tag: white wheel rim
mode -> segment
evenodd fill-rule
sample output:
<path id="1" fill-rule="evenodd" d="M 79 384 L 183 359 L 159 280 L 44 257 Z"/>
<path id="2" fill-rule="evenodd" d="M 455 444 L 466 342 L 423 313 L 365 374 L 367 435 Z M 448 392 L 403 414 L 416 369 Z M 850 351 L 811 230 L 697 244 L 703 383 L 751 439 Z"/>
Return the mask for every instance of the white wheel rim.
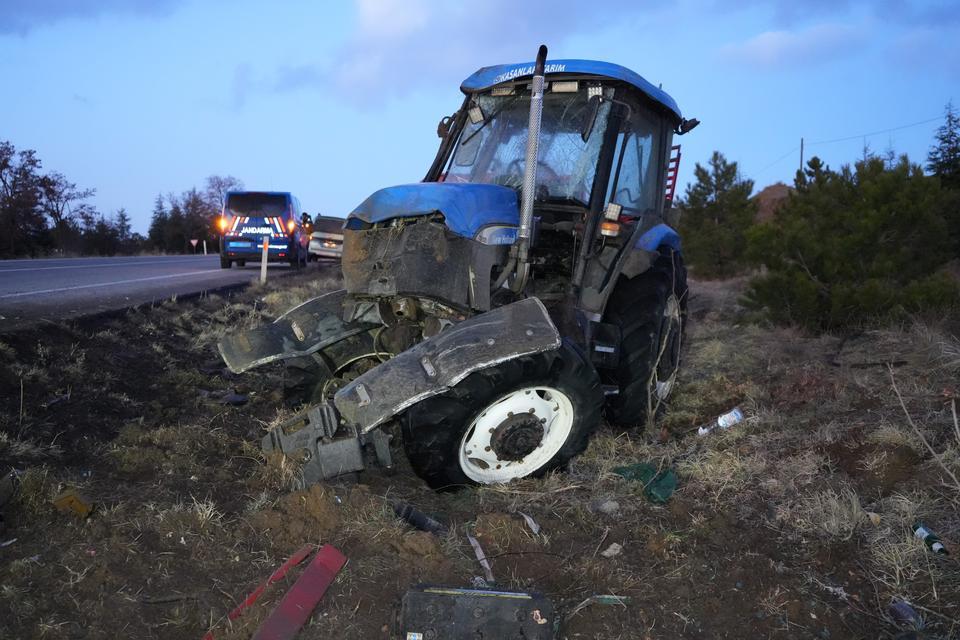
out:
<path id="1" fill-rule="evenodd" d="M 459 449 L 459 464 L 465 475 L 473 481 L 483 484 L 504 483 L 514 479 L 530 475 L 551 460 L 567 441 L 572 428 L 574 417 L 573 405 L 567 395 L 552 387 L 537 386 L 523 388 L 505 395 L 489 405 L 476 416 L 462 438 Z M 538 419 L 543 429 L 543 433 L 537 446 L 519 460 L 501 459 L 494 448 L 493 435 L 510 418 L 524 414 L 531 415 Z"/>

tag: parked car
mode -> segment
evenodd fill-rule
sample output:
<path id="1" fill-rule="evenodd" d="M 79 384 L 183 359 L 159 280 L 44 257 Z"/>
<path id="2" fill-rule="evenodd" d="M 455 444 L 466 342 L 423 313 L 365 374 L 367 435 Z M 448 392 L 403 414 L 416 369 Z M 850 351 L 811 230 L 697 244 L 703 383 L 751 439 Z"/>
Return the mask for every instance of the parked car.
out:
<path id="1" fill-rule="evenodd" d="M 328 258 L 341 259 L 343 251 L 343 229 L 344 219 L 330 216 L 318 216 L 314 219 L 309 248 L 310 259 Z"/>

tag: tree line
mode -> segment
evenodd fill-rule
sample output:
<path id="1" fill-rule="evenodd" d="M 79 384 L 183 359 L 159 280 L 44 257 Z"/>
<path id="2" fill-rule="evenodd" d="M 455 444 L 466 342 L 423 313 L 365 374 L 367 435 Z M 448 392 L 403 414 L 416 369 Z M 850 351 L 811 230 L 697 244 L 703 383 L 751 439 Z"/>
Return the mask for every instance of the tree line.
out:
<path id="1" fill-rule="evenodd" d="M 696 165 L 694 182 L 687 187 L 684 199 L 678 204 L 685 257 L 695 278 L 719 278 L 745 274 L 750 277 L 743 303 L 773 320 L 818 329 L 847 328 L 921 312 L 960 309 L 960 117 L 951 104 L 946 105 L 944 123 L 938 128 L 924 168 L 892 152 L 880 156 L 865 149 L 862 159 L 834 170 L 814 156 L 796 175 L 792 191 L 770 219 L 757 220 L 757 200 L 750 197 L 755 183 L 741 175 L 737 164 L 715 151 L 706 166 Z"/>
<path id="2" fill-rule="evenodd" d="M 146 236 L 132 231 L 130 215 L 122 207 L 112 214 L 101 213 L 90 201 L 97 191 L 91 188 L 81 188 L 61 173 L 44 171 L 41 161 L 33 149 L 18 150 L 9 141 L 0 141 L 0 258 L 57 255 L 101 255 L 134 254 L 143 252 L 186 253 L 195 250 L 189 240 L 207 241 L 209 251 L 217 251 L 219 234 L 215 224 L 225 191 L 243 188 L 242 182 L 231 176 L 209 176 L 202 190 L 192 188 L 180 194 L 157 195 L 149 231 Z"/>

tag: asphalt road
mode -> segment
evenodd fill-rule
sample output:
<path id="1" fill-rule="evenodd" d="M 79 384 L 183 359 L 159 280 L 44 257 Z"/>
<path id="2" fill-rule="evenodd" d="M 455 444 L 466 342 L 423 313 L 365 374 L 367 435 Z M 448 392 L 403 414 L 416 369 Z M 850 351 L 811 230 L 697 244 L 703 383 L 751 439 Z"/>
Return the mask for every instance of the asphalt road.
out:
<path id="1" fill-rule="evenodd" d="M 160 256 L 18 260 L 0 261 L 0 330 L 14 328 L 46 320 L 56 320 L 121 308 L 232 285 L 245 284 L 259 277 L 259 264 L 225 270 L 220 268 L 218 255 L 206 256 Z M 289 265 L 278 263 L 269 265 L 268 278 L 288 273 Z"/>

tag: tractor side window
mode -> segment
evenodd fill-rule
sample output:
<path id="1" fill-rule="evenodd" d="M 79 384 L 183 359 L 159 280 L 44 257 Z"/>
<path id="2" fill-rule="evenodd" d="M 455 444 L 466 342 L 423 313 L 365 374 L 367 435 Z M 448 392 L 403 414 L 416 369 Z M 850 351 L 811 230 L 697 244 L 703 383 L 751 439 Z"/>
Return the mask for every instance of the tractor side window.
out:
<path id="1" fill-rule="evenodd" d="M 635 108 L 631 118 L 622 132 L 618 136 L 618 149 L 607 199 L 622 206 L 625 213 L 636 215 L 656 209 L 657 197 L 660 192 L 657 182 L 658 178 L 658 120 L 641 108 Z"/>

